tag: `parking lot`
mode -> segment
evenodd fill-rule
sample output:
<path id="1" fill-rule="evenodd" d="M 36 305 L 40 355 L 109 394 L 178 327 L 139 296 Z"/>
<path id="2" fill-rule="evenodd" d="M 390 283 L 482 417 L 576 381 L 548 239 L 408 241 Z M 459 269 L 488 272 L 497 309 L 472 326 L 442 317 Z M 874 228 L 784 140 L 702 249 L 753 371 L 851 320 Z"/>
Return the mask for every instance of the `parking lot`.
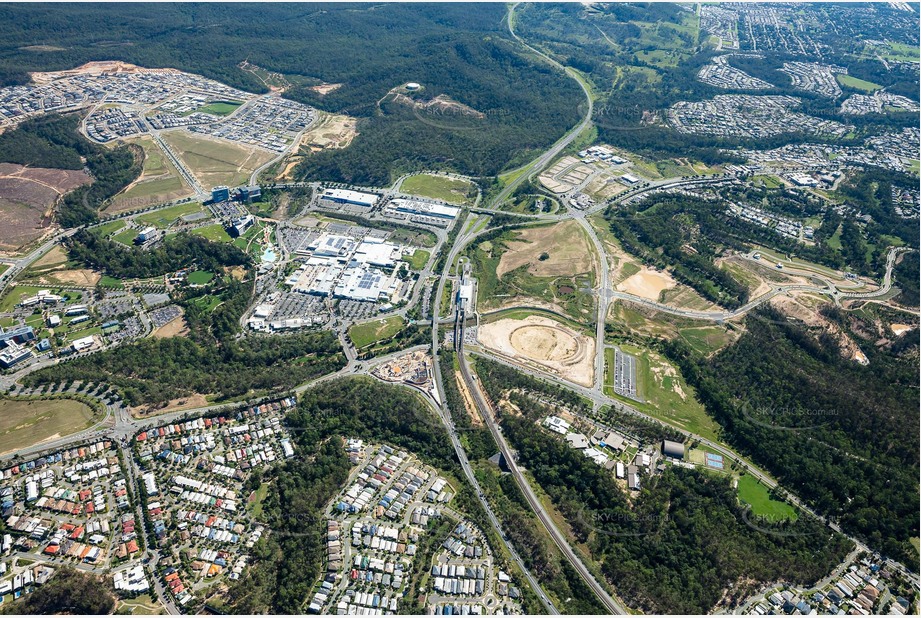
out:
<path id="1" fill-rule="evenodd" d="M 349 300 L 340 300 L 337 306 L 338 314 L 345 319 L 354 321 L 366 319 L 374 316 L 379 313 L 379 303 L 371 302 L 365 302 Z"/>
<path id="2" fill-rule="evenodd" d="M 182 311 L 180 307 L 176 305 L 168 305 L 149 310 L 149 316 L 155 328 L 165 325 L 181 315 Z"/>
<path id="3" fill-rule="evenodd" d="M 614 359 L 614 389 L 616 393 L 633 399 L 637 399 L 636 365 L 636 357 L 625 353 L 616 347 Z"/>

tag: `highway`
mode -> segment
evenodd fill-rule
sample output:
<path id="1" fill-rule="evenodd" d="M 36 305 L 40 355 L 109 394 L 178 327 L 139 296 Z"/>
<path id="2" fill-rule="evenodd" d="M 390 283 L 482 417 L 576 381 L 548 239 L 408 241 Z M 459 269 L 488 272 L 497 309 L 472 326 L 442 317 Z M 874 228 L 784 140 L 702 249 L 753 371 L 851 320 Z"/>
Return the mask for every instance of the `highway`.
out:
<path id="1" fill-rule="evenodd" d="M 518 466 L 515 455 L 509 447 L 497 423 L 492 409 L 484 397 L 478 382 L 472 374 L 463 351 L 464 311 L 457 311 L 458 324 L 456 330 L 460 336 L 455 338 L 455 348 L 462 376 L 467 388 L 474 400 L 480 415 L 488 427 L 521 491 L 529 505 L 545 528 L 556 546 L 610 613 L 622 615 L 627 613 L 626 609 L 608 594 L 607 590 L 599 583 L 572 548 L 565 536 L 559 529 L 538 498 Z"/>
<path id="2" fill-rule="evenodd" d="M 477 226 L 479 220 L 476 214 L 471 213 L 465 223 L 466 229 L 459 235 L 457 240 L 450 249 L 437 288 L 432 297 L 432 340 L 431 347 L 433 362 L 433 379 L 442 405 L 435 406 L 439 417 L 446 426 L 452 443 L 465 476 L 471 484 L 493 527 L 500 536 L 507 551 L 524 575 L 533 591 L 539 596 L 540 600 L 548 614 L 555 614 L 559 613 L 507 537 L 486 499 L 479 485 L 450 417 L 450 412 L 445 404 L 446 400 L 437 352 L 439 344 L 440 305 L 446 283 L 449 279 L 452 266 L 462 248 L 476 235 L 473 231 Z"/>
<path id="3" fill-rule="evenodd" d="M 548 614 L 559 614 L 559 612 L 546 595 L 536 578 L 527 567 L 519 554 L 509 540 L 500 523 L 486 499 L 484 493 L 477 480 L 450 417 L 450 412 L 443 403 L 441 407 L 430 401 L 431 405 L 446 429 L 465 476 L 471 485 L 493 528 L 498 534 L 511 558 L 523 573 L 531 588 L 538 597 Z M 437 361 L 433 363 L 439 376 L 436 382 L 441 400 L 444 401 L 444 395 L 441 388 L 440 373 Z"/>
<path id="4" fill-rule="evenodd" d="M 585 95 L 587 106 L 583 120 L 566 134 L 546 151 L 524 167 L 514 171 L 518 175 L 502 189 L 490 202 L 490 208 L 495 208 L 501 205 L 525 179 L 544 168 L 581 133 L 591 125 L 591 119 L 593 111 L 593 100 L 588 86 L 575 71 L 562 65 L 541 51 L 529 45 L 514 32 L 514 12 L 519 2 L 509 8 L 506 19 L 510 35 L 520 44 L 556 68 L 564 72 L 578 83 Z"/>
<path id="5" fill-rule="evenodd" d="M 770 489 L 778 487 L 778 482 L 756 466 L 724 445 L 647 415 L 631 405 L 612 398 L 592 388 L 588 388 L 549 374 L 519 364 L 505 357 L 494 354 L 484 349 L 478 349 L 476 353 L 526 374 L 555 384 L 576 392 L 592 402 L 594 408 L 610 405 L 619 411 L 638 416 L 650 422 L 668 427 L 683 434 L 688 440 L 697 441 L 711 451 L 717 453 L 741 466 Z M 785 488 L 781 487 L 789 502 L 801 510 L 826 523 L 828 527 L 851 540 L 861 550 L 872 554 L 874 550 L 861 541 L 843 531 L 834 521 L 829 521 Z M 904 574 L 910 580 L 914 580 L 917 576 L 899 562 L 887 558 L 886 565 Z M 596 419 L 586 419 L 595 422 Z"/>

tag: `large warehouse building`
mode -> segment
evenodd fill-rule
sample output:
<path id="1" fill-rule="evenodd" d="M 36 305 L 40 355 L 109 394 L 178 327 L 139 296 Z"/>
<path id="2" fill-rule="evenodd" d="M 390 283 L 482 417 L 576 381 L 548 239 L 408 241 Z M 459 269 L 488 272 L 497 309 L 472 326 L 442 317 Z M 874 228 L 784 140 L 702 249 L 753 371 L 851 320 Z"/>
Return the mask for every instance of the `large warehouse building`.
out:
<path id="1" fill-rule="evenodd" d="M 345 271 L 342 278 L 334 291 L 334 297 L 360 301 L 375 301 L 388 299 L 396 290 L 396 280 L 394 276 L 389 276 L 378 270 L 359 265 Z"/>
<path id="2" fill-rule="evenodd" d="M 662 454 L 667 457 L 680 460 L 684 459 L 684 445 L 681 443 L 669 440 L 663 440 L 662 445 Z"/>
<path id="3" fill-rule="evenodd" d="M 326 189 L 321 196 L 322 199 L 332 201 L 336 203 L 354 205 L 365 207 L 371 207 L 375 205 L 379 197 L 378 195 L 341 189 Z"/>
<path id="4" fill-rule="evenodd" d="M 460 208 L 428 202 L 414 200 L 400 199 L 395 199 L 390 202 L 388 209 L 401 213 L 412 215 L 416 215 L 449 220 L 455 219 L 460 211 Z"/>

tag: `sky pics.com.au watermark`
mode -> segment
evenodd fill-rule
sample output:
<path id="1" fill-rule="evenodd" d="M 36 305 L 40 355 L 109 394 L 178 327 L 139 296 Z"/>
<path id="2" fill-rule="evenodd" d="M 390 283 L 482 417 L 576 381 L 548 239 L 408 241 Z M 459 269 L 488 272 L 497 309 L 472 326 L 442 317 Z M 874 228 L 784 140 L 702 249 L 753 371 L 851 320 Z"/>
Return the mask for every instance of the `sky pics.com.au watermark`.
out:
<path id="1" fill-rule="evenodd" d="M 738 410 L 743 417 L 754 424 L 767 429 L 782 431 L 804 431 L 815 430 L 828 424 L 840 413 L 835 410 L 819 408 L 804 408 L 774 405 L 770 404 L 762 405 L 747 401 L 738 406 Z"/>

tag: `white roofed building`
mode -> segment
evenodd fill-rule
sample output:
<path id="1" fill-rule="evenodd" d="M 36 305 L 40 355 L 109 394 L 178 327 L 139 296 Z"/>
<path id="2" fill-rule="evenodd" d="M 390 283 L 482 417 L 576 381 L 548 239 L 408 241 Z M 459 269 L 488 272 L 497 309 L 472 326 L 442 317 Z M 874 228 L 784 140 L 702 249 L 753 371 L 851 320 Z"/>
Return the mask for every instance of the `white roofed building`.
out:
<path id="1" fill-rule="evenodd" d="M 360 301 L 376 301 L 387 298 L 396 291 L 396 282 L 395 278 L 377 270 L 360 266 L 346 270 L 334 291 L 334 297 Z"/>
<path id="2" fill-rule="evenodd" d="M 360 263 L 385 268 L 393 268 L 400 256 L 400 248 L 396 245 L 384 242 L 378 242 L 365 240 L 358 247 L 353 258 Z"/>
<path id="3" fill-rule="evenodd" d="M 329 200 L 337 203 L 355 205 L 366 207 L 370 207 L 374 206 L 379 198 L 378 195 L 342 189 L 326 189 L 320 197 L 325 200 Z"/>

